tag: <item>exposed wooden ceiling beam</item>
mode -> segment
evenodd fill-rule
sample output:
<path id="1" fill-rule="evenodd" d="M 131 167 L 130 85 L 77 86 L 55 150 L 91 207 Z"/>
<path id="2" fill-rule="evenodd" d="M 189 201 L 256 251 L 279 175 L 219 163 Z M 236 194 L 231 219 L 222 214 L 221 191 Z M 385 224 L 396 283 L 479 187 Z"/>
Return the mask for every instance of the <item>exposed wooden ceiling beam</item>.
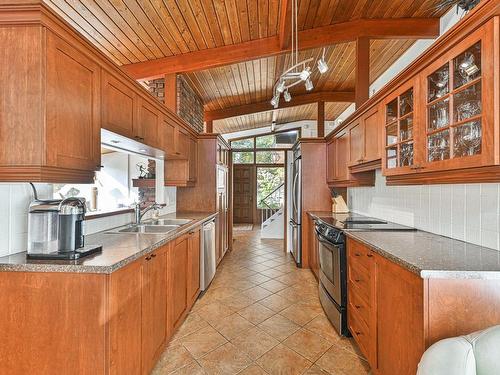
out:
<path id="1" fill-rule="evenodd" d="M 291 5 L 293 0 L 282 0 L 281 4 L 278 33 L 280 45 L 280 49 L 284 50 L 288 49 L 291 41 L 291 35 L 292 29 L 291 20 L 292 16 L 291 11 Z"/>
<path id="2" fill-rule="evenodd" d="M 358 38 L 356 41 L 356 73 L 355 98 L 356 108 L 358 108 L 365 102 L 369 99 L 370 73 L 370 40 L 367 38 Z"/>
<path id="3" fill-rule="evenodd" d="M 280 103 L 280 109 L 314 103 L 321 101 L 326 102 L 354 102 L 355 97 L 355 93 L 350 91 L 345 92 L 316 92 L 292 97 L 292 101 Z M 205 112 L 205 121 L 218 120 L 233 117 L 268 111 L 270 111 L 274 109 L 268 100 L 262 102 L 254 103 Z"/>
<path id="4" fill-rule="evenodd" d="M 183 73 L 217 67 L 280 54 L 290 51 L 290 46 L 281 50 L 280 35 L 272 37 L 264 38 L 226 46 L 197 51 L 121 66 L 129 75 L 136 79 L 150 79 L 162 77 L 166 74 L 175 73 Z M 315 48 L 333 44 L 353 41 L 361 37 L 367 37 L 371 39 L 421 39 L 436 38 L 439 34 L 439 18 L 402 18 L 398 19 L 363 19 L 345 22 L 318 28 L 304 30 L 299 33 L 299 46 L 300 50 Z"/>

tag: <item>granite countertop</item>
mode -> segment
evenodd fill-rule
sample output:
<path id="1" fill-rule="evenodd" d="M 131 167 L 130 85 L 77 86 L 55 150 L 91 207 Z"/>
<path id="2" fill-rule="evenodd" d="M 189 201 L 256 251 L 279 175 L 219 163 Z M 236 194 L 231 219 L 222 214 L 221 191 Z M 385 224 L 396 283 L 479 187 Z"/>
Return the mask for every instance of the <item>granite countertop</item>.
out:
<path id="1" fill-rule="evenodd" d="M 363 243 L 382 256 L 425 278 L 470 279 L 500 279 L 500 251 L 484 247 L 419 230 L 413 231 L 357 231 L 343 230 L 347 236 Z M 308 213 L 314 218 L 329 217 L 336 216 L 332 213 L 318 212 Z"/>
<path id="2" fill-rule="evenodd" d="M 193 219 L 192 221 L 171 232 L 164 234 L 153 234 L 109 233 L 105 231 L 85 236 L 86 245 L 102 245 L 102 253 L 86 257 L 75 261 L 65 260 L 26 260 L 26 252 L 19 253 L 0 258 L 0 271 L 35 272 L 61 272 L 84 273 L 100 273 L 109 274 L 121 268 L 139 258 L 149 253 L 216 216 L 216 213 L 188 213 L 178 212 L 161 216 L 161 218 L 176 219 Z"/>

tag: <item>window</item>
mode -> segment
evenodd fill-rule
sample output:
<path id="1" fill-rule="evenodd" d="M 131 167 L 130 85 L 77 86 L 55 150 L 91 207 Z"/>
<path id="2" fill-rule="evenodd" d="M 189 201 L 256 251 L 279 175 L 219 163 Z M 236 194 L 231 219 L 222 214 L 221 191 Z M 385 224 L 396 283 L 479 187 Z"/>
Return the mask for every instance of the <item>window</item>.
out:
<path id="1" fill-rule="evenodd" d="M 154 192 L 154 188 L 134 187 L 136 181 L 147 181 L 144 179 L 139 179 L 141 172 L 139 166 L 144 170 L 154 173 L 154 161 L 150 161 L 145 157 L 109 150 L 103 149 L 101 157 L 102 169 L 95 174 L 95 180 L 94 184 L 54 184 L 54 199 L 62 199 L 68 197 L 80 197 L 85 198 L 88 213 L 93 213 L 116 211 L 125 208 L 130 208 L 134 202 L 144 202 L 155 199 Z M 155 175 L 145 176 L 146 172 L 142 172 L 143 177 L 148 177 L 155 178 Z"/>
<path id="2" fill-rule="evenodd" d="M 233 152 L 233 163 L 238 164 L 253 164 L 254 162 L 254 152 Z"/>
<path id="3" fill-rule="evenodd" d="M 283 164 L 285 161 L 285 156 L 284 151 L 257 151 L 256 154 L 256 163 L 259 164 Z"/>
<path id="4" fill-rule="evenodd" d="M 246 138 L 248 139 L 244 139 L 233 141 L 231 143 L 231 147 L 234 149 L 253 149 L 254 147 L 254 139 L 252 138 Z"/>
<path id="5" fill-rule="evenodd" d="M 257 137 L 256 140 L 256 148 L 291 148 L 297 140 L 298 136 L 298 130 L 289 131 L 285 132 L 266 135 Z"/>
<path id="6" fill-rule="evenodd" d="M 285 150 L 290 149 L 300 136 L 299 130 L 289 130 L 287 131 L 279 132 L 240 139 L 231 141 L 233 159 L 233 163 L 238 164 L 285 164 Z"/>

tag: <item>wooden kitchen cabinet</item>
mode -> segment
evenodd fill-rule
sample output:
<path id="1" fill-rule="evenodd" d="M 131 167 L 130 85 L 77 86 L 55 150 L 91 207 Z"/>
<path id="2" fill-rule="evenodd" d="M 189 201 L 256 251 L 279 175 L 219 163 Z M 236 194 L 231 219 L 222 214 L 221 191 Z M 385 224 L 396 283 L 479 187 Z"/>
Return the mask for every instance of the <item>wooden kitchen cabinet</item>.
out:
<path id="1" fill-rule="evenodd" d="M 327 153 L 326 162 L 327 170 L 326 174 L 327 178 L 327 183 L 332 185 L 335 181 L 335 155 L 336 143 L 335 138 L 327 142 L 326 149 L 327 147 Z"/>
<path id="2" fill-rule="evenodd" d="M 191 306 L 199 295 L 200 289 L 200 228 L 197 228 L 196 230 L 189 232 L 188 262 L 188 269 L 189 271 L 187 275 L 188 279 L 187 286 L 187 291 L 188 301 Z"/>
<path id="3" fill-rule="evenodd" d="M 169 115 L 163 114 L 160 123 L 158 133 L 161 148 L 164 152 L 167 160 L 176 156 L 176 147 L 177 127 L 175 123 Z"/>
<path id="4" fill-rule="evenodd" d="M 375 169 L 381 166 L 378 162 L 381 158 L 380 147 L 380 127 L 379 110 L 377 106 L 364 113 L 357 119 L 353 123 L 349 128 L 349 143 L 350 153 L 349 166 L 351 173 L 361 172 Z"/>
<path id="5" fill-rule="evenodd" d="M 165 186 L 169 186 L 190 187 L 194 186 L 197 180 L 198 172 L 198 142 L 195 137 L 179 126 L 176 126 L 174 130 L 174 142 L 173 140 L 174 153 L 168 152 L 166 161 L 165 159 Z M 173 130 L 166 128 L 164 124 L 164 132 L 162 136 L 164 136 Z"/>
<path id="6" fill-rule="evenodd" d="M 419 134 L 415 129 L 422 121 L 421 114 L 418 108 L 419 103 L 416 99 L 421 94 L 420 87 L 418 80 L 411 80 L 400 87 L 390 95 L 383 101 L 384 113 L 383 119 L 384 129 L 384 142 L 383 171 L 384 175 L 394 175 L 411 173 L 417 170 L 417 162 L 419 158 L 417 146 L 419 139 Z"/>
<path id="7" fill-rule="evenodd" d="M 345 131 L 337 136 L 334 141 L 334 181 L 344 181 L 348 180 L 349 172 L 348 167 L 348 163 L 350 158 L 349 149 L 350 148 L 349 141 L 349 132 Z"/>
<path id="8" fill-rule="evenodd" d="M 100 67 L 98 63 L 74 46 L 39 25 L 25 28 L 0 27 L 0 39 L 9 47 L 2 56 L 6 59 L 0 72 L 1 85 L 0 118 L 1 129 L 0 144 L 0 181 L 31 181 L 92 183 L 94 172 L 100 168 L 100 113 L 101 109 L 100 92 Z M 19 87 L 30 87 L 21 91 Z"/>
<path id="9" fill-rule="evenodd" d="M 109 371 L 111 375 L 130 374 L 141 374 L 142 372 L 142 309 L 142 271 L 143 265 L 142 261 L 136 261 L 117 271 L 111 274 L 109 278 L 109 308 L 110 312 L 109 323 L 110 347 L 110 360 Z"/>
<path id="10" fill-rule="evenodd" d="M 170 251 L 168 264 L 169 268 L 168 273 L 170 278 L 169 283 L 169 298 L 170 306 L 169 310 L 170 316 L 170 328 L 173 330 L 177 329 L 182 322 L 188 307 L 188 295 L 187 291 L 188 285 L 189 263 L 189 235 L 183 235 L 175 240 Z"/>
<path id="11" fill-rule="evenodd" d="M 422 157 L 419 163 L 419 171 L 439 171 L 495 165 L 494 137 L 495 109 L 500 112 L 498 99 L 495 102 L 495 72 L 500 75 L 498 64 L 494 65 L 494 29 L 499 27 L 492 22 L 488 22 L 437 59 L 423 71 L 420 76 L 423 92 L 421 96 L 423 119 L 420 129 L 422 141 L 419 146 L 422 150 Z"/>
<path id="12" fill-rule="evenodd" d="M 142 361 L 143 373 L 149 374 L 163 350 L 163 345 L 165 341 L 167 332 L 167 246 L 164 246 L 145 256 L 142 261 Z"/>
<path id="13" fill-rule="evenodd" d="M 137 96 L 133 87 L 127 84 L 121 79 L 104 69 L 102 72 L 102 128 L 129 138 L 135 138 L 135 133 L 137 126 L 137 115 L 136 111 L 137 105 Z"/>
<path id="14" fill-rule="evenodd" d="M 368 246 L 348 236 L 347 241 L 348 289 L 348 327 L 361 351 L 368 361 L 374 374 L 385 375 L 389 374 L 414 375 L 422 355 L 429 346 L 442 339 L 467 334 L 500 323 L 500 282 L 496 280 L 441 279 L 437 278 L 423 279 L 418 275 L 378 254 Z M 473 312 L 463 306 L 474 306 Z M 450 310 L 455 312 L 450 319 Z"/>
<path id="15" fill-rule="evenodd" d="M 137 128 L 136 135 L 133 137 L 138 141 L 152 147 L 160 147 L 160 143 L 158 139 L 158 130 L 160 123 L 160 112 L 156 105 L 153 105 L 150 101 L 140 97 L 138 101 Z"/>
<path id="16" fill-rule="evenodd" d="M 212 134 L 199 134 L 197 141 L 196 185 L 189 187 L 184 187 L 177 189 L 177 210 L 184 212 L 197 212 L 218 213 L 215 218 L 216 224 L 216 251 L 217 263 L 219 263 L 230 248 L 232 243 L 230 229 L 231 212 L 230 175 L 230 168 L 222 162 L 229 162 L 229 159 L 222 155 L 228 155 L 230 147 L 220 135 Z M 207 168 L 206 165 L 211 165 L 215 168 Z"/>

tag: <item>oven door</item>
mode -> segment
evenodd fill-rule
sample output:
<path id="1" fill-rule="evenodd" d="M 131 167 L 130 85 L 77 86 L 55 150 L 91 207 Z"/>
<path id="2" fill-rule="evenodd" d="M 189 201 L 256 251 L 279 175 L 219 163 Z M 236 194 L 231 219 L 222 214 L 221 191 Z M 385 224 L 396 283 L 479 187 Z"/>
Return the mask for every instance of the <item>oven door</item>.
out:
<path id="1" fill-rule="evenodd" d="M 339 306 L 344 307 L 346 299 L 345 296 L 345 288 L 342 287 L 346 284 L 346 280 L 342 280 L 345 272 L 342 272 L 342 255 L 344 251 L 344 244 L 333 244 L 323 237 L 321 234 L 317 233 L 319 244 L 318 250 L 320 271 L 319 274 L 320 282 L 331 297 Z"/>

